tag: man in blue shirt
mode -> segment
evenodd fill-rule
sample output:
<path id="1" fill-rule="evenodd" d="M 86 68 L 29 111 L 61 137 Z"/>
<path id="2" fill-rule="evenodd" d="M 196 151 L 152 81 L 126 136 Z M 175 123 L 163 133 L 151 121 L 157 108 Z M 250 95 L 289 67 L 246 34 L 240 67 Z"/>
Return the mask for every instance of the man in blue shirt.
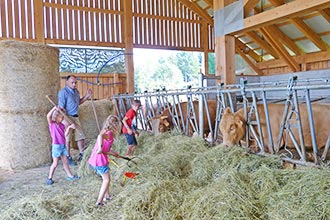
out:
<path id="1" fill-rule="evenodd" d="M 89 88 L 85 96 L 80 99 L 80 94 L 77 88 L 77 78 L 73 75 L 69 75 L 66 79 L 66 86 L 58 92 L 58 104 L 60 108 L 64 110 L 69 118 L 73 122 L 77 125 L 75 131 L 75 141 L 77 141 L 77 145 L 79 150 L 79 156 L 78 160 L 80 161 L 82 159 L 84 147 L 84 141 L 86 137 L 81 127 L 80 122 L 78 117 L 79 109 L 79 105 L 85 102 L 92 94 L 92 90 Z M 68 154 L 69 164 L 71 165 L 75 165 L 70 154 L 70 144 L 72 133 L 73 132 L 69 132 L 68 136 L 66 136 L 66 145 Z M 67 125 L 70 123 L 66 121 Z"/>

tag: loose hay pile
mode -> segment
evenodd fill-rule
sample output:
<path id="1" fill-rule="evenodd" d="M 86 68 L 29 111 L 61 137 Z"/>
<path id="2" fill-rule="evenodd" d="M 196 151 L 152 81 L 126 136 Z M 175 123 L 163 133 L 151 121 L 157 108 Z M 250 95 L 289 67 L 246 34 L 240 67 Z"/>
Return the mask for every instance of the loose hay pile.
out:
<path id="1" fill-rule="evenodd" d="M 89 169 L 86 161 L 94 144 L 90 143 L 78 171 L 82 177 L 78 182 L 69 184 L 55 183 L 53 187 L 41 186 L 41 189 L 33 194 L 21 192 L 27 196 L 11 203 L 11 208 L 0 213 L 3 219 L 19 219 L 24 215 L 24 219 L 128 219 L 140 220 L 151 219 L 157 220 L 162 219 L 254 219 L 270 220 L 277 219 L 330 219 L 329 201 L 330 191 L 330 171 L 326 169 L 304 168 L 293 170 L 283 170 L 280 157 L 262 157 L 248 154 L 240 147 L 227 148 L 220 145 L 210 149 L 200 138 L 190 138 L 176 134 L 167 133 L 155 137 L 144 132 L 138 139 L 139 145 L 135 153 L 144 160 L 134 170 L 140 173 L 136 179 L 129 179 L 124 187 L 119 187 L 125 170 L 131 169 L 126 166 L 126 161 L 116 158 L 112 158 L 121 166 L 117 168 L 111 163 L 113 200 L 100 209 L 93 208 L 102 180 Z M 119 136 L 114 148 L 122 154 L 126 152 L 126 142 L 123 136 Z"/>

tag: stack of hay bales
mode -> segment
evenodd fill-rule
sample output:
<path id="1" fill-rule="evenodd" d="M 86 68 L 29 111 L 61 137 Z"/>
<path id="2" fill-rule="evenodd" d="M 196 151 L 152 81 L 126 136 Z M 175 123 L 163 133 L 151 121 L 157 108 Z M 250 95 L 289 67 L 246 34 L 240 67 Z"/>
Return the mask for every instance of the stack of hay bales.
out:
<path id="1" fill-rule="evenodd" d="M 0 168 L 9 169 L 24 169 L 38 166 L 51 161 L 51 156 L 50 151 L 51 143 L 46 116 L 51 107 L 50 102 L 44 97 L 49 94 L 56 94 L 59 88 L 58 63 L 59 57 L 59 53 L 58 49 L 46 45 L 12 41 L 0 41 L 0 109 L 0 116 L 1 120 L 0 127 Z"/>

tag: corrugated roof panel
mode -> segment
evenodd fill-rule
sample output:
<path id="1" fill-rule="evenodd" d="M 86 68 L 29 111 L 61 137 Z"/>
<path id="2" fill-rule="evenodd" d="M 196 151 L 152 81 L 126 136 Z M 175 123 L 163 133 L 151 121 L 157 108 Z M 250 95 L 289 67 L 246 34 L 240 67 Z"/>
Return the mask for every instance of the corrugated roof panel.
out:
<path id="1" fill-rule="evenodd" d="M 244 44 L 252 41 L 249 37 L 245 36 L 241 37 L 240 36 L 239 40 L 244 43 Z"/>
<path id="2" fill-rule="evenodd" d="M 199 0 L 201 1 L 197 1 L 197 4 L 203 9 L 204 9 L 209 6 L 204 0 Z"/>
<path id="3" fill-rule="evenodd" d="M 301 49 L 307 53 L 316 52 L 320 51 L 320 49 L 313 44 L 310 40 L 300 40 L 302 41 L 297 41 L 296 43 Z"/>
<path id="4" fill-rule="evenodd" d="M 330 25 L 328 21 L 322 16 L 317 16 L 307 19 L 304 20 L 304 21 L 314 32 L 318 33 L 322 33 L 328 31 L 330 31 Z"/>
<path id="5" fill-rule="evenodd" d="M 292 24 L 287 24 L 289 25 L 279 26 L 279 29 L 291 39 L 295 39 L 297 38 L 304 37 L 304 35 Z"/>
<path id="6" fill-rule="evenodd" d="M 283 45 L 290 55 L 291 56 L 295 56 L 296 54 L 289 48 L 285 45 Z"/>
<path id="7" fill-rule="evenodd" d="M 256 43 L 251 43 L 247 45 L 252 49 L 259 48 L 261 47 Z"/>
<path id="8" fill-rule="evenodd" d="M 266 61 L 275 59 L 274 58 L 272 55 L 268 54 L 267 54 L 263 56 L 263 59 Z"/>
<path id="9" fill-rule="evenodd" d="M 214 15 L 214 13 L 213 8 L 209 8 L 207 11 L 207 12 L 212 18 Z"/>
<path id="10" fill-rule="evenodd" d="M 321 39 L 329 45 L 330 45 L 330 35 L 323 35 L 325 36 L 321 36 Z"/>

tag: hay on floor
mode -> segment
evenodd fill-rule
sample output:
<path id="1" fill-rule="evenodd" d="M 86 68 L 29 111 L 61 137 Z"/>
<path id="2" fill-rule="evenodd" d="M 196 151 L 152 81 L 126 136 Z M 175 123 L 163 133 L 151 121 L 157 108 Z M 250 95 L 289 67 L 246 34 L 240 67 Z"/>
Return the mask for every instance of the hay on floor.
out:
<path id="1" fill-rule="evenodd" d="M 21 191 L 27 199 L 19 199 L 11 203 L 11 208 L 4 209 L 0 214 L 5 219 L 19 219 L 19 216 L 36 219 L 101 219 L 105 217 L 111 219 L 143 220 L 148 219 L 225 219 L 267 220 L 280 219 L 284 220 L 299 219 L 330 219 L 330 209 L 328 197 L 330 193 L 329 170 L 310 168 L 286 170 L 282 168 L 282 163 L 279 157 L 262 157 L 246 153 L 244 149 L 237 147 L 227 148 L 221 145 L 210 148 L 199 138 L 190 138 L 174 133 L 166 133 L 155 137 L 148 133 L 142 132 L 138 140 L 139 144 L 135 154 L 144 160 L 136 167 L 128 168 L 125 160 L 113 158 L 118 164 L 119 168 L 111 164 L 111 192 L 114 198 L 99 210 L 94 206 L 102 180 L 91 171 L 86 162 L 94 144 L 90 145 L 79 168 L 81 179 L 75 183 L 61 185 L 61 181 L 50 188 L 43 185 L 33 192 Z M 135 179 L 128 179 L 124 187 L 120 185 L 124 171 L 132 169 L 140 173 Z M 122 154 L 126 151 L 127 144 L 124 136 L 119 136 L 114 148 Z M 0 204 L 0 210 L 4 205 Z"/>

